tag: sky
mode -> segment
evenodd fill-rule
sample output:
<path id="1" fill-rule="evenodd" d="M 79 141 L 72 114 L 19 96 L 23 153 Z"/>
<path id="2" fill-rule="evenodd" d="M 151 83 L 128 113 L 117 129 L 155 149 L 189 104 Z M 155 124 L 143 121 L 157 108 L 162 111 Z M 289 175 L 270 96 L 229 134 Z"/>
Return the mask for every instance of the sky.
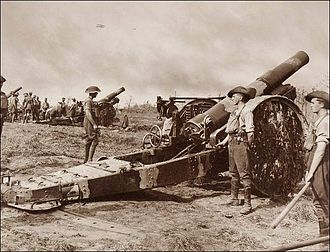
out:
<path id="1" fill-rule="evenodd" d="M 22 99 L 22 93 L 31 91 L 39 96 L 42 101 L 46 96 L 51 104 L 55 104 L 63 97 L 74 97 L 80 100 L 86 99 L 85 88 L 95 84 L 102 90 L 96 100 L 102 98 L 121 87 L 125 87 L 126 91 L 118 96 L 121 108 L 129 103 L 134 104 L 155 103 L 158 95 L 166 99 L 170 96 L 193 96 L 206 97 L 226 95 L 229 90 L 238 85 L 246 86 L 265 72 L 272 69 L 299 51 L 306 51 L 311 61 L 283 83 L 289 83 L 301 89 L 310 90 L 314 87 L 324 90 L 329 88 L 329 1 L 248 2 L 214 1 L 207 2 L 191 1 L 146 2 L 130 1 L 73 2 L 31 1 L 1 1 L 1 73 L 7 80 L 2 90 L 7 93 L 16 88 L 22 86 L 19 98 Z"/>

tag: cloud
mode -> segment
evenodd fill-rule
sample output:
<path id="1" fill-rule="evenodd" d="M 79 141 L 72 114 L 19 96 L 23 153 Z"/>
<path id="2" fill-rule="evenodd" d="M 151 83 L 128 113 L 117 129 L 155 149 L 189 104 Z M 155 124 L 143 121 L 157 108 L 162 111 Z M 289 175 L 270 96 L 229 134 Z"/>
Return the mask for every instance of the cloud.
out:
<path id="1" fill-rule="evenodd" d="M 268 70 L 273 68 L 302 49 L 310 55 L 310 63 L 289 79 L 287 82 L 307 89 L 320 82 L 328 68 L 328 17 L 328 2 L 93 2 L 2 2 L 2 21 L 1 38 L 2 44 L 1 71 L 10 84 L 3 88 L 8 91 L 21 84 L 25 91 L 33 91 L 41 97 L 48 97 L 51 103 L 56 103 L 62 96 L 85 99 L 84 91 L 87 86 L 96 84 L 100 87 L 104 96 L 122 86 L 126 88 L 125 92 L 119 96 L 123 105 L 132 96 L 134 103 L 155 102 L 157 94 L 166 98 L 171 95 L 186 96 L 213 96 L 220 93 L 224 94 L 235 85 L 246 85 Z M 98 23 L 106 25 L 101 29 L 96 27 Z"/>

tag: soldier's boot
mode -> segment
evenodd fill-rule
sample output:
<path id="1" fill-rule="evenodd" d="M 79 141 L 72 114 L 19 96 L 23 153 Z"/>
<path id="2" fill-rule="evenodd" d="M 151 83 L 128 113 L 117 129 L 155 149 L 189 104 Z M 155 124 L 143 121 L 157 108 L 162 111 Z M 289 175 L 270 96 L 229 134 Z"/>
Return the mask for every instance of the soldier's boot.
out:
<path id="1" fill-rule="evenodd" d="M 241 211 L 240 210 L 240 214 L 246 215 L 252 212 L 251 197 L 251 188 L 245 188 L 244 192 L 245 204 Z"/>
<path id="2" fill-rule="evenodd" d="M 92 161 L 93 159 L 93 158 L 97 144 L 92 143 L 90 147 L 90 148 L 89 154 L 88 161 Z"/>
<path id="3" fill-rule="evenodd" d="M 319 236 L 321 237 L 328 236 L 329 234 L 329 223 L 325 221 L 319 221 Z M 329 251 L 329 241 L 321 243 L 320 243 L 318 247 L 319 251 Z"/>
<path id="4" fill-rule="evenodd" d="M 239 190 L 239 182 L 237 181 L 233 181 L 232 179 L 231 184 L 231 198 L 229 202 L 228 201 L 227 205 L 236 206 L 240 205 L 239 204 L 238 194 Z"/>
<path id="5" fill-rule="evenodd" d="M 85 154 L 84 163 L 86 163 L 87 162 L 89 158 L 90 148 L 91 144 L 86 144 L 85 147 Z"/>

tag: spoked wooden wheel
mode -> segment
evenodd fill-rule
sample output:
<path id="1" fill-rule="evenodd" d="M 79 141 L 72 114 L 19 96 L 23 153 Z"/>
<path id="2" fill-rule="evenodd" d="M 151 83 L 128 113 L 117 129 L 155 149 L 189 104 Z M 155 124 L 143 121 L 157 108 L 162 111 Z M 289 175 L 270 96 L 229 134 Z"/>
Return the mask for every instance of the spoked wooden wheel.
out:
<path id="1" fill-rule="evenodd" d="M 157 125 L 153 125 L 150 131 L 150 132 L 145 135 L 143 139 L 143 148 L 147 149 L 148 148 L 154 147 L 155 148 L 159 146 L 161 144 L 162 140 L 162 133 L 160 127 Z"/>
<path id="2" fill-rule="evenodd" d="M 143 149 L 148 149 L 152 147 L 151 143 L 151 139 L 152 135 L 149 133 L 148 133 L 143 137 L 142 146 L 143 144 Z"/>

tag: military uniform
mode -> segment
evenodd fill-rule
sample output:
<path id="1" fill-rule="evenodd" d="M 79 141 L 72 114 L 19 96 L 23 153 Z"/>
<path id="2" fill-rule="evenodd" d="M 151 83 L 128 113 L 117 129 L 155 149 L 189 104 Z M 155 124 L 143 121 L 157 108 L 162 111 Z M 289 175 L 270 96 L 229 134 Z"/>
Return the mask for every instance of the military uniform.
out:
<path id="1" fill-rule="evenodd" d="M 62 102 L 59 102 L 59 116 L 61 117 L 65 117 L 66 115 L 67 106 L 65 102 L 65 98 L 62 98 Z"/>
<path id="2" fill-rule="evenodd" d="M 28 122 L 29 118 L 32 114 L 32 105 L 33 101 L 31 95 L 32 94 L 27 94 L 24 99 L 23 102 L 24 112 L 24 116 L 23 123 Z"/>
<path id="3" fill-rule="evenodd" d="M 72 118 L 77 114 L 78 106 L 77 102 L 75 101 L 77 100 L 73 100 L 73 102 L 70 107 L 68 113 L 69 117 Z"/>
<path id="4" fill-rule="evenodd" d="M 313 202 L 316 216 L 317 216 L 319 224 L 319 230 L 320 236 L 325 236 L 329 235 L 329 142 L 329 95 L 325 92 L 315 91 L 306 96 L 306 100 L 310 102 L 312 98 L 320 98 L 324 97 L 327 105 L 326 109 L 328 110 L 324 115 L 319 117 L 315 122 L 310 124 L 309 132 L 306 139 L 305 146 L 308 151 L 307 154 L 307 167 L 312 168 L 312 163 L 315 157 L 318 143 L 326 143 L 325 153 L 321 161 L 317 167 L 311 180 L 311 183 L 313 195 Z"/>
<path id="5" fill-rule="evenodd" d="M 32 112 L 32 120 L 37 121 L 39 121 L 39 114 L 40 106 L 40 102 L 37 98 L 35 94 L 32 98 L 31 110 Z"/>
<path id="6" fill-rule="evenodd" d="M 237 200 L 238 196 L 239 186 L 241 180 L 243 184 L 245 193 L 244 193 L 247 203 L 251 202 L 251 169 L 249 161 L 249 147 L 247 137 L 247 132 L 254 132 L 253 117 L 252 111 L 245 107 L 240 111 L 236 110 L 232 112 L 229 118 L 227 125 L 226 131 L 229 135 L 228 145 L 229 157 L 229 169 L 231 176 L 231 185 L 232 197 Z"/>
<path id="7" fill-rule="evenodd" d="M 3 124 L 6 116 L 8 112 L 8 99 L 5 93 L 1 91 L 1 106 L 0 123 L 0 137 L 2 133 Z M 1 78 L 1 89 L 3 84 L 6 80 L 2 75 Z"/>
<path id="8" fill-rule="evenodd" d="M 9 113 L 11 118 L 11 122 L 14 122 L 16 118 L 17 120 L 18 110 L 18 99 L 17 95 L 19 94 L 13 94 L 11 98 L 10 96 L 9 103 Z"/>
<path id="9" fill-rule="evenodd" d="M 86 114 L 86 110 L 89 110 L 91 113 L 95 121 L 96 121 L 96 110 L 93 102 L 91 98 L 88 98 L 84 103 L 84 110 Z M 83 123 L 84 127 L 85 130 L 87 135 L 91 137 L 94 137 L 95 130 L 93 129 L 93 125 L 88 119 L 86 115 L 85 115 Z"/>
<path id="10" fill-rule="evenodd" d="M 252 111 L 244 105 L 248 99 L 254 98 L 255 94 L 255 89 L 248 89 L 240 86 L 235 88 L 228 93 L 228 97 L 232 97 L 236 93 L 240 93 L 242 96 L 235 96 L 236 105 L 239 105 L 236 110 L 232 111 L 228 120 L 225 132 L 228 133 L 229 168 L 229 171 L 231 175 L 231 198 L 232 196 L 231 204 L 238 205 L 238 197 L 240 181 L 242 181 L 244 188 L 244 195 L 246 207 L 241 210 L 241 214 L 247 214 L 252 211 L 251 200 L 251 169 L 250 164 L 248 134 L 252 135 L 254 131 L 253 116 Z"/>
<path id="11" fill-rule="evenodd" d="M 46 99 L 42 104 L 41 109 L 42 120 L 45 120 L 46 118 L 46 113 L 49 108 L 50 107 L 48 102 L 47 101 Z"/>
<path id="12" fill-rule="evenodd" d="M 98 145 L 99 137 L 100 133 L 98 128 L 94 129 L 94 124 L 97 128 L 96 113 L 96 108 L 92 99 L 96 97 L 95 93 L 100 92 L 99 88 L 95 86 L 90 86 L 92 87 L 87 88 L 85 92 L 89 94 L 89 97 L 85 100 L 84 105 L 84 110 L 85 114 L 83 123 L 84 127 L 86 133 L 84 137 L 85 139 L 85 156 L 84 163 L 88 161 L 92 161 L 94 153 L 95 153 L 96 146 Z M 90 118 L 88 114 L 86 114 L 90 112 L 92 118 Z"/>

